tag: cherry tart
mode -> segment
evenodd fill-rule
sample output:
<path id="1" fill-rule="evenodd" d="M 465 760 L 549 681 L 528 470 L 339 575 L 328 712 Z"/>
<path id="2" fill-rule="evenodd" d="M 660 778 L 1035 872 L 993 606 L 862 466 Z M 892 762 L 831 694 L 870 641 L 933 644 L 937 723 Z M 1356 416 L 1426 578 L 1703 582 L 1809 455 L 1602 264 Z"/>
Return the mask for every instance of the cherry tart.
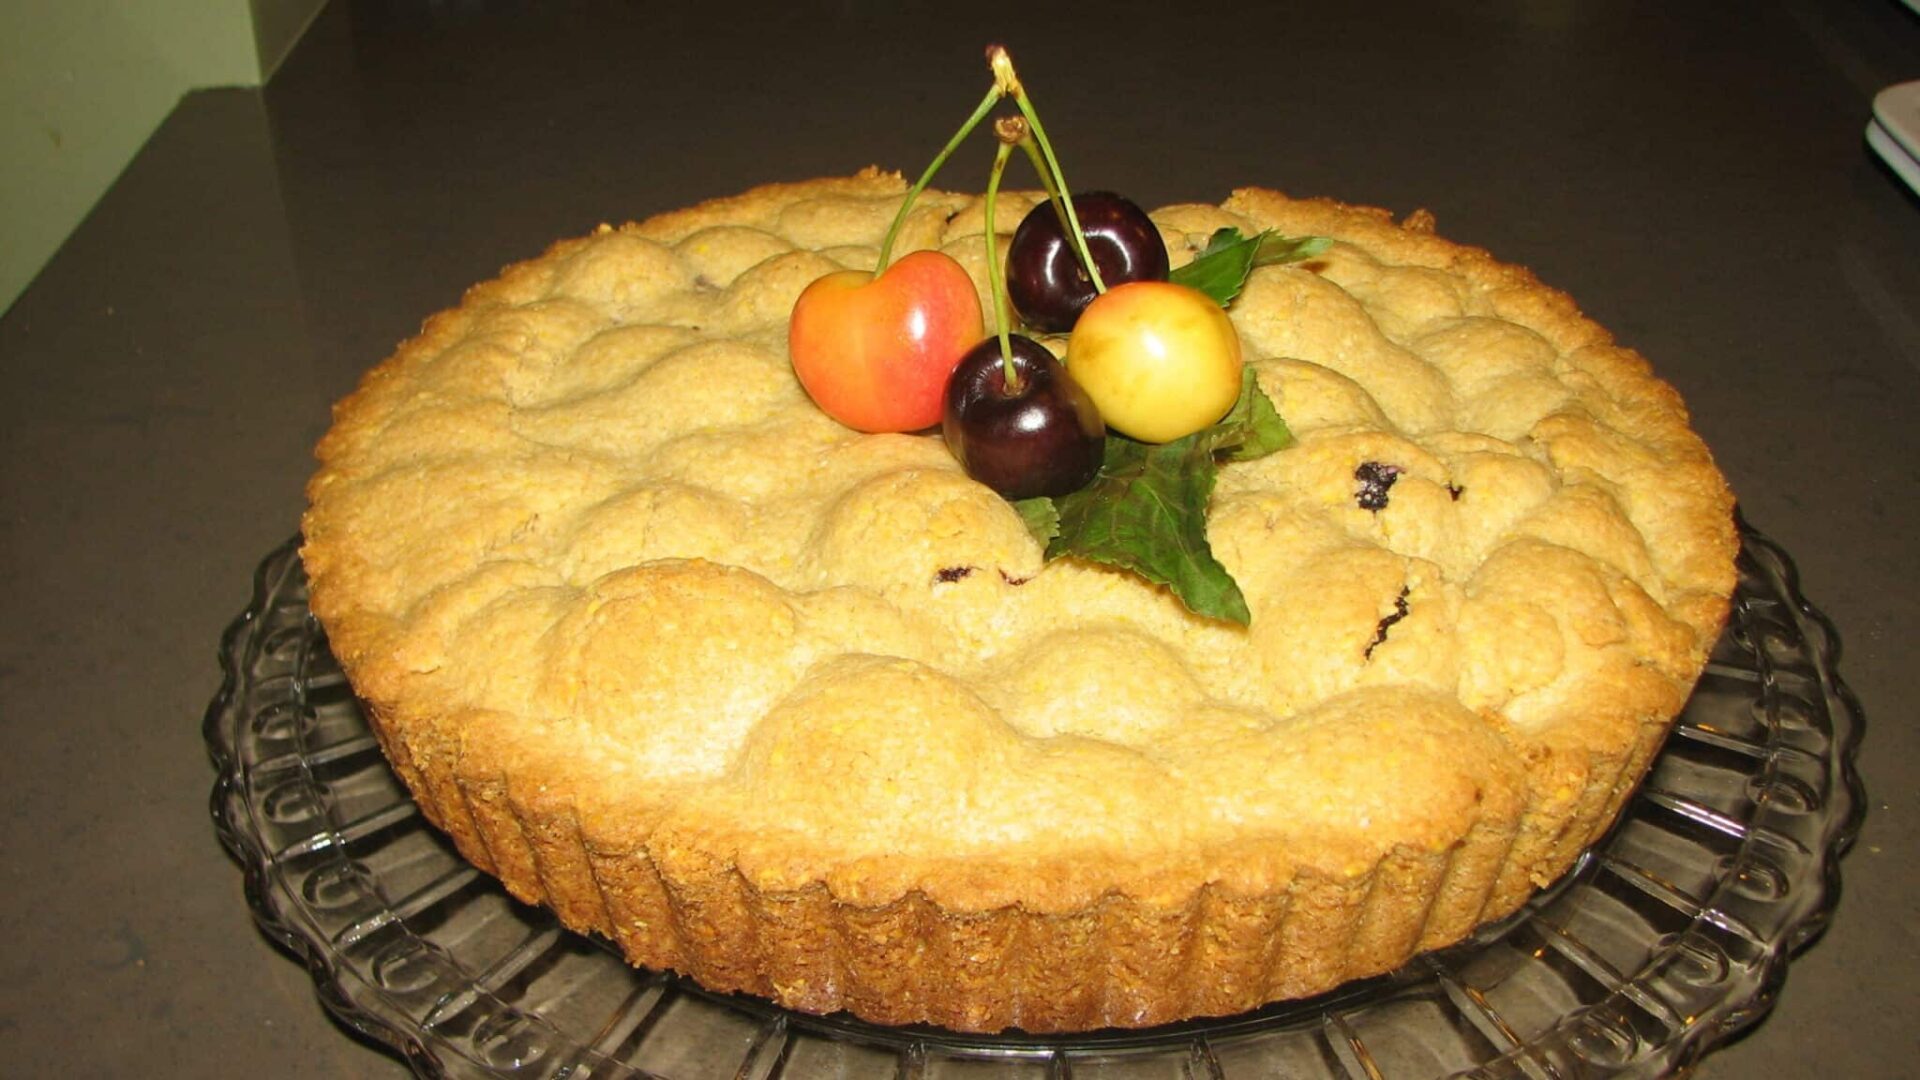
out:
<path id="1" fill-rule="evenodd" d="M 302 532 L 313 607 L 397 774 L 471 862 L 641 964 L 801 1010 L 969 1030 L 1075 1031 L 1235 1013 L 1388 971 L 1516 909 L 1603 834 L 1653 757 L 1719 633 L 1734 580 L 1732 498 L 1674 391 L 1567 299 L 1523 270 L 1377 211 L 1246 188 L 1218 206 L 1178 205 L 1151 216 L 1181 266 L 1221 228 L 1333 239 L 1313 263 L 1256 268 L 1228 312 L 1246 366 L 1293 430 L 1293 445 L 1255 460 L 1222 462 L 1206 493 L 1210 547 L 1246 593 L 1248 625 L 1195 616 L 1158 583 L 1074 558 L 1051 560 L 1019 507 L 966 472 L 936 433 L 857 432 L 816 407 L 785 356 L 790 313 L 808 283 L 843 270 L 871 271 L 907 184 L 872 173 L 770 187 L 566 241 L 472 289 L 365 377 L 321 441 Z M 987 297 L 981 200 L 930 188 L 898 231 L 898 249 L 951 255 Z"/>

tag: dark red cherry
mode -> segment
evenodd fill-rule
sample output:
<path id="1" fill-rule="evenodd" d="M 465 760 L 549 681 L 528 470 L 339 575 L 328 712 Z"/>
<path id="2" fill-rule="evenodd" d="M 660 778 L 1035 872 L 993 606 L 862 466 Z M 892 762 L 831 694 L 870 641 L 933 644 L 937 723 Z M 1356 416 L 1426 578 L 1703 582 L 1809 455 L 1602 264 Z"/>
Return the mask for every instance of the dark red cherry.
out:
<path id="1" fill-rule="evenodd" d="M 997 335 L 964 354 L 946 386 L 942 431 L 945 442 L 968 474 L 1010 499 L 1067 494 L 1086 485 L 1101 467 L 1106 431 L 1096 406 L 1048 349 L 1031 339 L 1016 335 L 1010 337 L 1010 353 L 1018 384 L 1009 389 Z"/>
<path id="2" fill-rule="evenodd" d="M 1010 299 L 1025 324 L 1049 333 L 1067 332 L 1096 293 L 1052 200 L 1034 206 L 1012 236 L 1007 265 L 1007 286 Z M 1105 285 L 1110 288 L 1124 282 L 1167 279 L 1169 270 L 1168 253 L 1158 230 L 1140 206 L 1112 192 L 1089 192 L 1072 196 L 1073 205 L 1091 254 Z"/>

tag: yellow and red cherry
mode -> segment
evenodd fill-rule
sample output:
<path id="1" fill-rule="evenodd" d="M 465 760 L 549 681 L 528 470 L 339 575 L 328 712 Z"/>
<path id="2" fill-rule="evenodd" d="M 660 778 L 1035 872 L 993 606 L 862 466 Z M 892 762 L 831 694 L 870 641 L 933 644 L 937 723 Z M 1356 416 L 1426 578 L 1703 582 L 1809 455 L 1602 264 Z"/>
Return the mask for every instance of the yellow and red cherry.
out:
<path id="1" fill-rule="evenodd" d="M 1007 259 L 1008 297 L 1026 325 L 1045 332 L 1067 332 L 1097 293 L 1057 208 L 1050 199 L 1033 207 L 1011 237 Z M 1131 281 L 1165 280 L 1169 273 L 1169 257 L 1159 230 L 1139 205 L 1113 192 L 1095 191 L 1071 196 L 1086 245 L 1104 285 L 1110 287 Z"/>
<path id="2" fill-rule="evenodd" d="M 1239 339 L 1225 311 L 1211 297 L 1191 287 L 1167 282 L 1133 282 L 1109 289 L 1085 308 L 1070 337 L 1065 361 L 1068 371 L 1093 400 L 1109 427 L 1143 442 L 1164 443 L 1192 434 L 1220 420 L 1233 407 L 1241 388 L 1243 360 Z"/>
<path id="3" fill-rule="evenodd" d="M 944 440 L 967 474 L 1011 500 L 1068 494 L 1090 483 L 1102 464 L 1106 429 L 1093 402 L 1048 349 L 1029 338 L 1009 334 L 1004 359 L 1000 336 L 988 338 L 963 356 L 947 385 L 942 428 Z"/>
<path id="4" fill-rule="evenodd" d="M 789 324 L 789 356 L 799 381 L 816 404 L 836 421 L 863 432 L 911 432 L 940 423 L 947 379 L 960 359 L 983 335 L 983 317 L 974 281 L 955 259 L 936 251 L 916 251 L 893 262 L 876 276 L 859 270 L 830 273 L 811 283 L 796 301 Z"/>

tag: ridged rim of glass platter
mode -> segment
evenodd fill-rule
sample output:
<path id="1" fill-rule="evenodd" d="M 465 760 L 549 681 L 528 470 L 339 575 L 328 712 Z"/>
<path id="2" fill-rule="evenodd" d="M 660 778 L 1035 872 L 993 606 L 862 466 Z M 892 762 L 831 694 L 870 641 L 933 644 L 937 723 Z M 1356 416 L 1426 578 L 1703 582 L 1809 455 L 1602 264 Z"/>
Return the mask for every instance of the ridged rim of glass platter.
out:
<path id="1" fill-rule="evenodd" d="M 1829 621 L 1802 598 L 1790 558 L 1743 522 L 1740 579 L 1730 623 L 1666 746 L 1614 829 L 1562 880 L 1511 918 L 1454 947 L 1418 957 L 1399 972 L 1235 1017 L 1063 1037 L 983 1036 L 792 1013 L 755 998 L 708 993 L 684 978 L 628 967 L 606 945 L 566 932 L 548 912 L 512 901 L 497 882 L 469 866 L 424 818 L 385 762 L 308 606 L 296 540 L 275 549 L 257 569 L 251 602 L 221 639 L 224 684 L 207 711 L 203 732 L 219 774 L 210 799 L 216 830 L 241 869 L 257 925 L 307 964 L 322 1003 L 345 1024 L 402 1056 L 420 1076 L 783 1080 L 794 1077 L 1113 1077 L 1494 1078 L 1653 1077 L 1679 1070 L 1768 1012 L 1792 955 L 1824 929 L 1840 893 L 1840 859 L 1857 833 L 1866 803 L 1854 762 L 1865 720 L 1836 671 L 1840 641 Z"/>

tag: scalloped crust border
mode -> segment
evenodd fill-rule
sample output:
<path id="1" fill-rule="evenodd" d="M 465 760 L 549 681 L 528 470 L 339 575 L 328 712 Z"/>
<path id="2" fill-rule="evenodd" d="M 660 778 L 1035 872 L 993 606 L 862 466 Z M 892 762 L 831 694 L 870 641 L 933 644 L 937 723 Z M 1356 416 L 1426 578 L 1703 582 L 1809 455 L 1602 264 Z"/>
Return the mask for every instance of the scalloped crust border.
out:
<path id="1" fill-rule="evenodd" d="M 1113 890 L 1076 909 L 1044 913 L 1013 904 L 979 912 L 942 907 L 916 888 L 888 904 L 865 906 L 837 899 L 826 885 L 762 891 L 721 854 L 696 848 L 663 851 L 603 840 L 629 830 L 620 824 L 584 820 L 567 799 L 526 792 L 493 765 L 446 747 L 421 748 L 369 707 L 368 722 L 429 820 L 452 838 L 465 858 L 500 880 L 516 898 L 550 908 L 568 928 L 612 940 L 638 966 L 681 971 L 711 990 L 749 992 L 806 1013 L 845 1011 L 879 1024 L 926 1022 L 969 1033 L 1017 1028 L 1034 1033 L 1149 1026 L 1193 1017 L 1230 1015 L 1393 970 L 1418 953 L 1451 944 L 1519 908 L 1537 888 L 1557 879 L 1608 828 L 1665 740 L 1668 724 L 1649 719 L 1623 750 L 1536 747 L 1528 763 L 1527 802 L 1517 815 L 1475 819 L 1441 852 L 1398 848 L 1350 877 L 1303 869 L 1265 894 L 1243 895 L 1209 884 L 1170 904 Z"/>

